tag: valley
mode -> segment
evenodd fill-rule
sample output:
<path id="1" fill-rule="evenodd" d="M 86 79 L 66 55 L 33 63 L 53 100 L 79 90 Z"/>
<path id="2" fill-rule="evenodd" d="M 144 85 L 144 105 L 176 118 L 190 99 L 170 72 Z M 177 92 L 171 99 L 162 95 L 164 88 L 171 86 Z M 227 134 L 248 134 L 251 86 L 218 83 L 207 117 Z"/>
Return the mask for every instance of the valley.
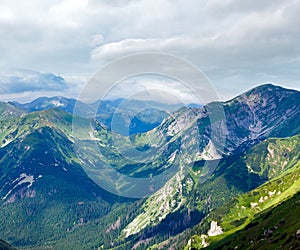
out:
<path id="1" fill-rule="evenodd" d="M 170 105 L 166 108 L 169 113 L 159 111 L 162 104 L 133 101 L 129 110 L 116 110 L 121 100 L 97 102 L 89 105 L 82 102 L 77 103 L 80 112 L 73 113 L 76 100 L 62 97 L 39 98 L 30 103 L 22 104 L 16 102 L 0 103 L 0 237 L 18 249 L 217 249 L 261 249 L 272 248 L 295 249 L 300 248 L 300 241 L 297 233 L 300 228 L 299 194 L 300 190 L 300 92 L 265 83 L 228 101 L 211 103 L 203 106 L 190 106 Z M 221 119 L 211 119 L 213 113 L 218 111 L 221 106 L 226 117 L 216 116 Z M 114 116 L 121 117 L 119 130 L 111 124 Z M 136 110 L 141 107 L 148 111 L 136 114 Z M 129 132 L 122 129 L 131 125 Z M 95 117 L 88 115 L 95 112 Z M 134 113 L 133 121 L 129 119 Z"/>

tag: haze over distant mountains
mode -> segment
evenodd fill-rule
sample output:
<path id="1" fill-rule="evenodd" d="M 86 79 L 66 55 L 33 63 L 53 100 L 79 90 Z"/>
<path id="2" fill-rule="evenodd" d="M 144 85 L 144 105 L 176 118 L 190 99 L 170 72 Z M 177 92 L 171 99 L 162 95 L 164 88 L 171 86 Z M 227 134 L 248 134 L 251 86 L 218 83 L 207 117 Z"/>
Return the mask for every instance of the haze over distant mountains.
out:
<path id="1" fill-rule="evenodd" d="M 144 101 L 140 100 L 119 98 L 114 100 L 103 100 L 88 104 L 82 102 L 72 98 L 67 98 L 60 96 L 53 97 L 40 97 L 28 103 L 11 102 L 9 103 L 26 112 L 32 112 L 55 108 L 58 108 L 66 112 L 76 115 L 88 118 L 96 118 L 106 126 L 111 129 L 111 124 L 113 117 L 118 124 L 118 127 L 113 128 L 115 131 L 125 135 L 129 133 L 130 134 L 145 132 L 150 130 L 157 126 L 173 112 L 183 106 L 185 104 L 172 104 L 162 103 L 155 101 Z M 200 107 L 200 104 L 192 104 L 189 106 Z M 125 105 L 120 105 L 126 101 Z M 76 114 L 75 111 L 75 104 L 76 106 Z"/>

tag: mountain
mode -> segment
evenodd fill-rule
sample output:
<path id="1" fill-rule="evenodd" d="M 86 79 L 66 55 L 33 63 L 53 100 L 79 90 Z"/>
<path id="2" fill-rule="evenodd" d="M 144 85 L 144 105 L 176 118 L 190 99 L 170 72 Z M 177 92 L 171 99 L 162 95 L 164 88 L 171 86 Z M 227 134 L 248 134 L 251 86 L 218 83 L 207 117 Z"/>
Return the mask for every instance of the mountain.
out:
<path id="1" fill-rule="evenodd" d="M 205 238 L 205 242 L 213 244 L 247 227 L 259 214 L 289 199 L 298 192 L 299 168 L 299 112 L 300 92 L 267 84 L 257 87 L 227 102 L 215 102 L 202 107 L 181 107 L 164 119 L 150 131 L 123 136 L 96 119 L 73 115 L 69 111 L 72 101 L 63 99 L 43 99 L 25 108 L 17 104 L 2 103 L 3 111 L 0 116 L 0 206 L 0 236 L 18 247 L 36 249 L 96 249 L 147 249 L 167 248 L 182 249 L 190 242 L 196 247 L 203 247 L 201 234 L 207 235 L 213 221 L 213 231 L 222 234 Z M 116 111 L 128 118 L 135 114 L 145 103 L 135 102 L 126 113 L 125 106 L 116 109 L 117 103 L 106 105 L 101 112 L 106 115 Z M 143 181 L 138 191 L 143 192 L 151 188 L 153 195 L 121 197 L 116 194 L 131 194 L 132 185 L 128 181 L 127 177 Z M 102 169 L 105 164 L 121 175 L 111 175 Z M 104 189 L 106 182 L 117 189 L 114 195 Z M 151 122 L 157 120 L 146 112 L 139 117 Z M 155 180 L 164 177 L 153 186 L 146 179 Z M 83 107 L 84 112 L 91 109 Z"/>
<path id="2" fill-rule="evenodd" d="M 181 104 L 170 104 L 151 101 L 133 100 L 135 99 L 129 100 L 120 98 L 115 100 L 103 100 L 95 102 L 91 104 L 87 104 L 75 99 L 58 96 L 52 97 L 40 97 L 28 103 L 23 104 L 16 102 L 12 102 L 9 104 L 27 112 L 32 112 L 50 109 L 57 108 L 72 114 L 87 118 L 92 118 L 94 117 L 110 129 L 123 135 L 133 134 L 146 132 L 157 126 L 175 110 L 182 106 Z"/>
<path id="3" fill-rule="evenodd" d="M 94 103 L 91 105 L 97 109 L 97 119 L 108 127 L 117 132 L 123 135 L 130 135 L 138 133 L 143 133 L 151 130 L 156 127 L 173 112 L 183 106 L 183 104 L 172 104 L 162 103 L 155 101 L 151 101 L 132 99 L 124 99 L 120 98 L 115 100 L 103 100 Z"/>
<path id="4" fill-rule="evenodd" d="M 264 171 L 255 173 L 250 171 L 244 163 L 233 164 L 239 156 L 245 154 L 249 149 L 270 136 L 292 135 L 297 134 L 299 127 L 299 92 L 285 89 L 271 85 L 266 85 L 250 91 L 230 101 L 223 104 L 226 114 L 227 127 L 229 132 L 227 136 L 225 156 L 212 176 L 209 166 L 205 166 L 204 160 L 213 161 L 223 153 L 213 149 L 214 145 L 209 142 L 209 125 L 206 125 L 207 113 L 205 107 L 201 109 L 181 109 L 157 128 L 147 133 L 147 138 L 160 138 L 157 133 L 174 136 L 170 141 L 175 141 L 174 137 L 183 138 L 181 145 L 186 153 L 179 156 L 184 159 L 189 159 L 194 162 L 192 170 L 185 174 L 177 175 L 156 193 L 147 199 L 140 214 L 124 229 L 125 235 L 144 234 L 143 230 L 148 227 L 153 233 L 153 227 L 169 220 L 168 216 L 188 207 L 191 209 L 196 207 L 205 213 L 223 204 L 233 197 L 253 189 L 267 181 Z M 256 95 L 266 103 L 260 108 Z M 190 143 L 191 138 L 199 138 L 199 143 Z M 209 180 L 204 183 L 201 179 L 208 174 Z M 262 151 L 258 150 L 254 154 L 258 155 Z M 171 223 L 167 230 L 172 230 Z M 298 146 L 293 149 L 297 152 Z M 281 110 L 278 115 L 276 110 Z M 200 146 L 195 148 L 195 144 Z M 158 142 L 153 140 L 154 144 Z"/>
<path id="5" fill-rule="evenodd" d="M 0 229 L 2 236 L 11 241 L 17 246 L 27 246 L 45 244 L 52 239 L 57 240 L 64 236 L 76 226 L 86 223 L 89 220 L 103 216 L 109 211 L 116 198 L 100 188 L 91 181 L 75 159 L 72 150 L 72 144 L 64 134 L 55 128 L 47 126 L 42 126 L 23 133 L 11 142 L 0 149 L 0 153 L 1 177 L 0 181 L 2 202 L 0 219 L 1 223 Z M 11 223 L 6 223 L 9 216 Z"/>
<path id="6" fill-rule="evenodd" d="M 300 192 L 300 166 L 299 162 L 300 154 L 299 150 L 300 146 L 300 138 L 299 135 L 282 139 L 268 139 L 259 144 L 249 151 L 246 155 L 239 158 L 236 162 L 228 167 L 235 170 L 225 173 L 225 175 L 231 175 L 227 179 L 230 185 L 243 184 L 234 176 L 244 171 L 237 171 L 242 167 L 247 168 L 249 173 L 257 173 L 261 178 L 265 178 L 264 182 L 254 188 L 250 188 L 248 192 L 244 192 L 231 198 L 220 206 L 212 208 L 210 212 L 207 216 L 201 223 L 199 231 L 202 236 L 194 236 L 190 242 L 190 248 L 192 241 L 195 249 L 202 248 L 210 242 L 215 243 L 210 246 L 214 249 L 213 245 L 218 245 L 219 240 L 225 237 L 231 238 L 238 230 L 247 230 L 260 214 L 264 214 L 266 210 L 271 214 L 278 203 L 284 202 Z M 214 221 L 220 226 L 219 235 L 214 236 L 209 234 L 209 222 Z M 243 180 L 246 184 L 250 179 L 244 175 Z M 296 209 L 293 212 L 296 217 L 300 216 Z M 285 224 L 291 226 L 294 223 Z M 296 223 L 296 227 L 300 225 Z"/>
<path id="7" fill-rule="evenodd" d="M 176 157 L 184 159 L 183 164 L 191 165 L 193 170 L 186 173 L 179 173 L 167 183 L 156 193 L 148 198 L 142 207 L 140 214 L 125 228 L 124 233 L 129 237 L 140 234 L 141 242 L 161 233 L 163 227 L 166 232 L 178 231 L 177 233 L 192 225 L 189 221 L 197 222 L 209 211 L 227 202 L 233 197 L 253 189 L 266 182 L 268 178 L 262 173 L 252 173 L 244 163 L 233 164 L 239 156 L 243 155 L 254 146 L 271 136 L 280 136 L 284 133 L 291 136 L 295 135 L 299 126 L 299 92 L 285 89 L 271 85 L 265 85 L 249 91 L 242 95 L 228 102 L 223 103 L 228 131 L 225 151 L 218 151 L 214 144 L 210 142 L 210 127 L 208 121 L 208 108 L 192 109 L 184 108 L 179 110 L 155 129 L 143 135 L 139 135 L 133 139 L 141 148 L 146 140 L 148 148 L 154 147 L 166 139 L 166 146 L 160 146 L 156 151 L 158 155 L 163 155 L 167 161 L 171 159 L 176 163 Z M 222 153 L 226 155 L 217 169 L 211 168 L 204 160 L 213 163 Z M 185 208 L 191 211 L 196 207 L 200 214 L 194 213 L 194 217 L 187 217 L 183 216 Z M 151 174 L 160 171 L 159 167 L 153 168 L 153 164 L 146 169 L 152 168 Z M 261 109 L 257 98 L 263 99 Z M 178 147 L 182 151 L 180 155 L 176 154 Z M 177 226 L 172 225 L 175 215 Z M 208 180 L 203 184 L 206 175 Z M 162 163 L 161 168 L 167 168 Z M 261 151 L 257 149 L 256 154 Z"/>
<path id="8" fill-rule="evenodd" d="M 164 197 L 164 202 L 160 203 L 159 192 L 148 199 L 141 214 L 125 230 L 130 233 L 134 233 L 136 239 L 135 244 L 139 243 L 145 250 L 149 245 L 154 249 L 174 247 L 178 249 L 200 249 L 211 243 L 211 249 L 218 249 L 218 242 L 225 237 L 229 237 L 237 231 L 245 229 L 244 234 L 247 234 L 248 225 L 262 212 L 271 210 L 279 204 L 292 197 L 300 191 L 299 178 L 299 135 L 289 138 L 267 139 L 249 150 L 245 155 L 235 156 L 233 159 L 229 158 L 224 160 L 211 178 L 204 183 L 197 183 L 195 176 L 200 166 L 195 166 L 190 175 L 175 184 L 173 192 L 180 188 L 184 189 L 172 197 L 172 190 L 167 184 L 160 192 L 160 197 Z M 277 171 L 279 166 L 283 169 L 279 175 L 271 175 L 267 180 L 264 176 L 254 178 L 252 170 L 246 166 L 250 166 L 259 173 L 257 166 L 266 166 L 271 174 Z M 153 235 L 163 235 L 162 231 L 169 233 L 157 243 Z M 155 222 L 155 216 L 162 207 L 166 210 L 159 214 L 164 218 Z M 172 206 L 174 199 L 185 203 L 182 207 Z M 148 229 L 137 229 L 149 220 L 154 224 L 148 224 Z M 298 227 L 300 223 L 292 224 L 290 220 L 285 226 Z M 296 231 L 291 234 L 288 230 L 285 235 L 294 237 Z M 293 218 L 299 217 L 296 209 Z M 213 233 L 208 233 L 213 224 Z M 195 214 L 195 207 L 201 213 Z M 189 215 L 184 213 L 185 209 L 189 210 Z M 232 245 L 227 249 L 233 249 L 236 245 Z M 261 149 L 262 155 L 256 153 Z M 249 185 L 248 192 L 244 189 Z M 184 226 L 185 222 L 189 226 Z M 236 177 L 239 172 L 240 176 Z"/>
<path id="9" fill-rule="evenodd" d="M 75 99 L 71 98 L 67 98 L 59 96 L 54 96 L 56 97 L 41 97 L 34 100 L 28 103 L 23 104 L 16 102 L 11 102 L 11 104 L 16 106 L 16 107 L 26 111 L 31 112 L 45 110 L 49 109 L 58 108 L 67 112 L 71 114 L 73 114 L 76 104 L 76 114 L 74 115 L 77 115 L 85 117 L 89 117 L 94 112 L 93 108 L 86 104 Z"/>
<path id="10" fill-rule="evenodd" d="M 236 247 L 244 249 L 244 248 L 248 247 L 248 249 L 300 249 L 300 244 L 299 240 L 300 234 L 300 224 L 299 220 L 300 212 L 300 193 L 297 193 L 296 195 L 278 204 L 278 205 L 259 213 L 244 229 L 239 231 L 208 247 L 207 249 L 232 249 Z"/>
<path id="11" fill-rule="evenodd" d="M 80 162 L 76 155 L 72 141 L 71 127 L 72 115 L 59 109 L 49 109 L 20 116 L 16 116 L 1 122 L 1 134 L 7 141 L 3 141 L 0 150 L 0 187 L 1 201 L 0 226 L 1 236 L 10 241 L 19 247 L 44 247 L 56 245 L 57 249 L 66 248 L 66 243 L 70 240 L 77 246 L 81 243 L 83 235 L 89 230 L 94 231 L 95 235 L 104 234 L 115 213 L 120 213 L 126 207 L 130 207 L 132 202 L 113 195 L 102 189 L 91 180 L 80 165 Z M 96 246 L 100 244 L 102 239 L 93 238 L 86 245 Z M 116 207 L 108 219 L 103 219 L 111 210 Z M 70 243 L 69 249 L 75 249 Z M 105 222 L 107 227 L 102 226 Z"/>
<path id="12" fill-rule="evenodd" d="M 298 219 L 300 214 L 299 205 L 300 195 L 299 193 L 269 208 L 258 213 L 257 214 L 246 227 L 235 232 L 220 239 L 220 235 L 213 238 L 219 238 L 209 244 L 207 243 L 208 238 L 206 235 L 194 236 L 189 241 L 185 249 L 232 249 L 236 248 L 245 249 L 300 249 L 299 237 L 299 233 L 300 224 Z M 237 223 L 240 221 L 232 221 L 232 223 Z"/>
<path id="13" fill-rule="evenodd" d="M 221 159 L 221 157 L 244 153 L 250 148 L 269 137 L 292 136 L 299 133 L 300 112 L 299 108 L 300 104 L 300 94 L 298 91 L 288 90 L 272 85 L 265 85 L 249 91 L 230 101 L 222 103 L 211 103 L 206 106 L 199 108 L 190 108 L 184 107 L 178 110 L 165 120 L 157 127 L 147 133 L 136 135 L 131 137 L 131 141 L 139 148 L 147 148 L 155 150 L 156 155 L 163 155 L 167 160 L 173 155 L 174 161 L 179 160 L 179 155 L 184 161 L 187 166 L 194 162 L 211 161 Z M 224 112 L 224 116 L 221 115 L 213 118 L 218 120 L 211 124 L 211 113 L 215 111 L 220 113 L 220 110 Z M 155 165 L 156 171 L 160 171 L 159 166 Z M 261 105 L 257 100 L 257 98 L 261 99 Z"/>
<path id="14" fill-rule="evenodd" d="M 200 213 L 197 217 L 193 217 L 191 212 L 191 222 L 199 222 L 199 215 L 202 222 L 200 228 L 202 234 L 205 227 L 205 234 L 209 229 L 208 225 L 205 221 L 218 220 L 227 216 L 225 215 L 232 198 L 235 202 L 238 196 L 244 197 L 243 194 L 251 191 L 256 195 L 249 200 L 249 194 L 246 195 L 247 203 L 239 204 L 239 207 L 250 207 L 250 209 L 245 210 L 243 214 L 252 214 L 250 203 L 256 203 L 260 204 L 261 197 L 269 196 L 269 192 L 273 193 L 276 188 L 278 177 L 282 179 L 281 183 L 287 183 L 281 186 L 280 191 L 280 197 L 277 202 L 298 191 L 299 191 L 299 184 L 294 181 L 300 178 L 294 176 L 296 173 L 299 177 L 299 149 L 300 138 L 299 135 L 284 139 L 268 139 L 248 150 L 245 155 L 241 155 L 229 157 L 223 160 L 210 178 L 204 184 L 198 181 L 204 166 L 199 163 L 195 164 L 189 173 L 179 179 L 174 179 L 168 183 L 158 192 L 149 198 L 144 205 L 141 214 L 136 217 L 134 221 L 128 225 L 125 231 L 128 235 L 133 234 L 145 233 L 141 230 L 148 225 L 154 235 L 154 226 L 162 223 L 162 221 L 172 226 L 171 215 L 188 208 L 190 212 L 197 208 Z M 235 216 L 241 212 L 239 211 L 231 212 L 235 215 L 232 219 L 230 215 L 227 223 L 240 219 Z M 217 209 L 217 216 L 205 218 Z M 184 217 L 175 219 L 178 224 Z M 233 209 L 237 202 L 230 205 Z M 243 203 L 245 198 L 240 198 Z M 193 223 L 188 225 L 193 228 Z M 172 230 L 174 227 L 165 231 Z M 160 197 L 164 197 L 163 201 Z M 179 202 L 174 203 L 174 200 Z"/>
<path id="15" fill-rule="evenodd" d="M 227 126 L 229 133 L 229 140 L 235 142 L 232 144 L 236 144 L 236 137 L 248 138 L 246 144 L 255 142 L 259 138 L 265 138 L 268 136 L 280 137 L 298 134 L 299 132 L 299 106 L 300 102 L 299 97 L 299 92 L 294 90 L 288 90 L 281 87 L 270 84 L 266 84 L 255 88 L 225 103 L 225 108 L 227 116 Z"/>
<path id="16" fill-rule="evenodd" d="M 16 116 L 20 116 L 25 112 L 23 112 L 17 108 L 15 106 L 8 103 L 6 103 L 0 102 L 0 121 L 5 120 Z"/>

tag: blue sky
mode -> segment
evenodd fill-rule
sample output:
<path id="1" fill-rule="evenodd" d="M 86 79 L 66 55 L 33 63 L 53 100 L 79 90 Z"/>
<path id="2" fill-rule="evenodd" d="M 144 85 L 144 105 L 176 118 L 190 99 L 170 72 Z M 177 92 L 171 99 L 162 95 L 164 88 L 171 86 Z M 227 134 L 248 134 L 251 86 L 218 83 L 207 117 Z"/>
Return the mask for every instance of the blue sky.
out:
<path id="1" fill-rule="evenodd" d="M 299 89 L 300 71 L 300 0 L 265 0 L 259 1 L 241 0 L 226 0 L 222 1 L 212 0 L 121 0 L 117 1 L 103 0 L 80 0 L 48 1 L 30 0 L 26 1 L 2 0 L 0 10 L 0 68 L 0 99 L 4 100 L 11 99 L 26 100 L 42 95 L 53 95 L 58 94 L 76 97 L 87 79 L 102 66 L 117 58 L 139 52 L 164 52 L 179 56 L 191 62 L 204 72 L 211 81 L 222 99 L 228 99 L 256 85 L 268 82 L 292 88 Z M 61 84 L 44 82 L 48 72 L 65 78 Z M 151 81 L 143 86 L 151 88 Z M 26 86 L 19 87 L 25 80 Z M 24 69 L 21 77 L 19 69 Z M 7 68 L 13 68 L 14 70 L 2 70 Z M 26 82 L 30 77 L 34 79 Z M 19 78 L 14 78 L 16 73 Z"/>

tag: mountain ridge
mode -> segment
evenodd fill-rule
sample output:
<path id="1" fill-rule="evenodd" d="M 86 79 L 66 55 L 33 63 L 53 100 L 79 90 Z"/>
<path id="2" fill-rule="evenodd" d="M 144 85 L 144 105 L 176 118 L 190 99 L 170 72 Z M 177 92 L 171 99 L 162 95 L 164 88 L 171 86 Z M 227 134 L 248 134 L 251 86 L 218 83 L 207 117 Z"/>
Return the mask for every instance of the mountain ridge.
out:
<path id="1" fill-rule="evenodd" d="M 66 248 L 66 242 L 72 238 L 71 249 L 81 244 L 79 239 L 83 240 L 87 246 L 122 249 L 127 249 L 136 245 L 142 248 L 182 234 L 200 223 L 209 212 L 222 206 L 231 199 L 257 188 L 281 174 L 282 166 L 277 167 L 275 161 L 282 163 L 284 171 L 294 171 L 293 165 L 299 158 L 299 144 L 293 142 L 299 133 L 299 108 L 300 92 L 288 90 L 271 85 L 266 85 L 257 89 L 253 89 L 227 102 L 207 104 L 210 107 L 183 107 L 162 120 L 161 124 L 146 132 L 125 136 L 115 133 L 95 119 L 85 119 L 63 111 L 59 107 L 27 113 L 9 104 L 3 104 L 3 111 L 0 116 L 0 182 L 2 187 L 0 191 L 2 199 L 0 217 L 2 224 L 0 231 L 10 243 L 23 247 L 45 247 L 52 246 L 57 249 Z M 151 195 L 142 199 L 129 199 L 110 194 L 95 184 L 82 166 L 86 163 L 97 166 L 104 163 L 108 164 L 121 174 L 136 178 L 160 175 L 174 164 L 178 164 L 178 170 L 170 180 Z M 130 147 L 144 153 L 142 162 L 134 163 L 122 156 L 129 151 Z M 210 113 L 217 109 L 215 105 L 222 105 L 227 119 L 210 123 Z M 12 230 L 18 227 L 18 223 L 39 228 L 41 235 L 33 235 L 29 241 L 30 228 L 21 228 L 16 235 Z M 215 138 L 211 139 L 212 129 L 217 124 L 219 130 L 226 129 L 224 150 L 217 144 L 222 141 L 222 134 L 215 134 Z M 121 179 L 110 179 L 106 179 L 123 188 L 127 185 Z M 80 146 L 83 150 L 81 156 L 74 147 L 77 140 L 81 142 Z M 72 126 L 74 119 L 79 119 L 79 126 L 77 130 Z M 40 220 L 45 221 L 44 227 L 36 225 Z M 10 218 L 15 222 L 7 224 L 5 218 Z M 117 139 L 119 148 L 111 143 Z M 91 234 L 104 236 L 100 240 Z M 269 161 L 265 162 L 260 160 L 269 156 Z M 271 139 L 275 137 L 287 137 L 287 139 Z M 101 155 L 95 151 L 100 149 Z M 170 235 L 163 233 L 169 231 Z M 47 234 L 52 230 L 52 235 Z"/>

